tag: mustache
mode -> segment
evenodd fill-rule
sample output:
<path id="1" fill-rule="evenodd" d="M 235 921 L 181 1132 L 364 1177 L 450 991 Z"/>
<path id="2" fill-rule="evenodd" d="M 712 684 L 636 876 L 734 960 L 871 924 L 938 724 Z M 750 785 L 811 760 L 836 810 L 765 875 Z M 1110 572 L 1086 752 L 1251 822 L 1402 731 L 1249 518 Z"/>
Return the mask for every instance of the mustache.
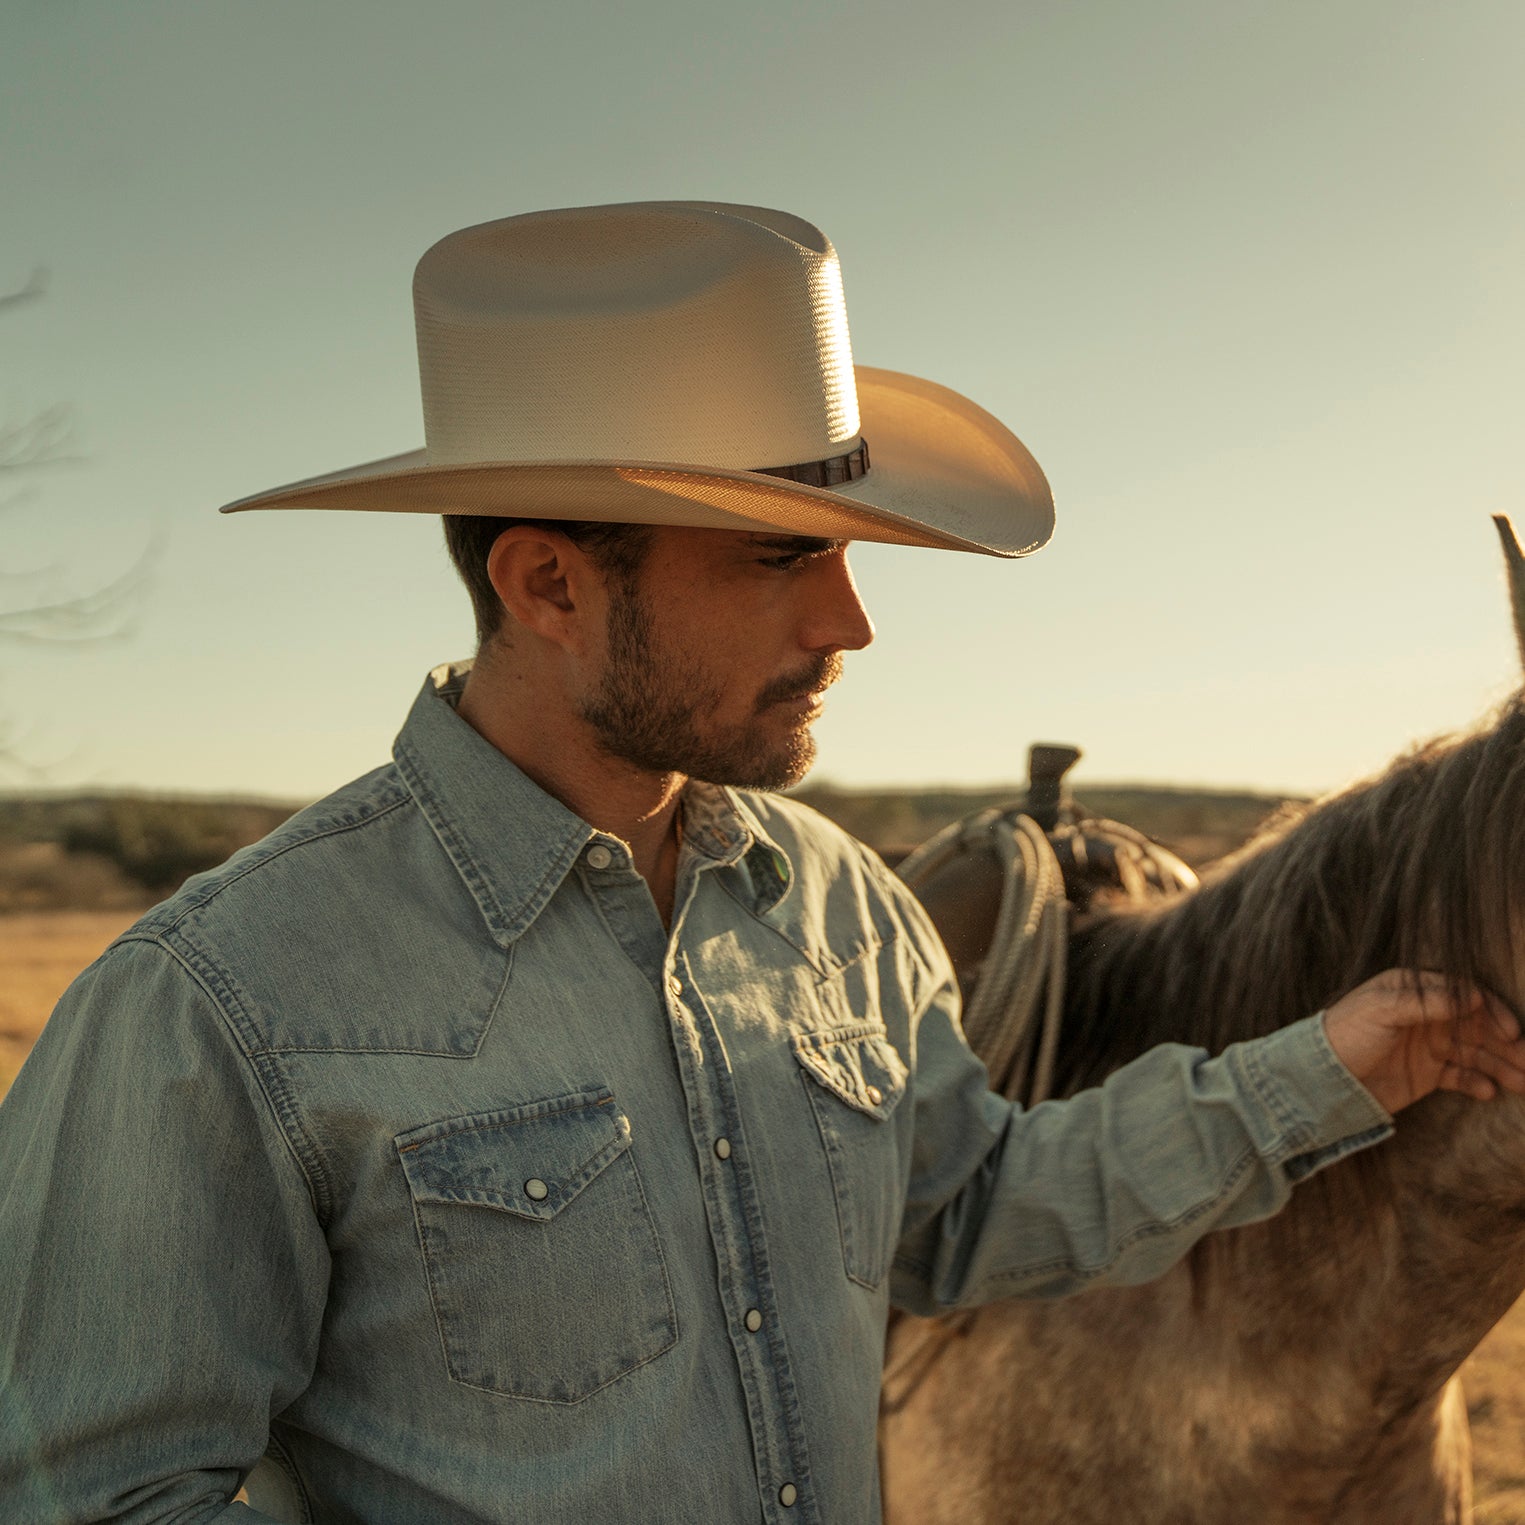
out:
<path id="1" fill-rule="evenodd" d="M 770 682 L 759 694 L 756 704 L 759 713 L 775 703 L 797 699 L 835 684 L 842 675 L 844 663 L 840 651 L 813 658 L 807 667 L 798 672 L 786 675 Z"/>

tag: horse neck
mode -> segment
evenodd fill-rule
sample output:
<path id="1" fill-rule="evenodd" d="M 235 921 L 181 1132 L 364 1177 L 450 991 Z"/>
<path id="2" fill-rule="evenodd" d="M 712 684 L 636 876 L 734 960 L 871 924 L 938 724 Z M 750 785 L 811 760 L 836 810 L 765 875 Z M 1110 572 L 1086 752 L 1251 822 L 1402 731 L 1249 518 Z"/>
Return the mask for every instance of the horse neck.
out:
<path id="1" fill-rule="evenodd" d="M 1270 1222 L 1206 1240 L 1191 1259 L 1196 1294 L 1205 1309 L 1220 1301 L 1228 1339 L 1255 1344 L 1258 1322 L 1268 1363 L 1360 1369 L 1399 1406 L 1432 1394 L 1525 1288 L 1525 1102 L 1512 1097 L 1485 1104 L 1440 1094 L 1404 1112 L 1391 1142 L 1340 1162 L 1299 1187 L 1286 1211 Z M 1080 1089 L 1157 1043 L 1176 1040 L 1218 1052 L 1230 1042 L 1267 1033 L 1321 1008 L 1416 945 L 1413 927 L 1384 931 L 1354 888 L 1393 868 L 1368 862 L 1345 871 L 1353 889 L 1349 906 L 1330 893 L 1331 875 L 1280 873 L 1275 862 L 1251 862 L 1165 907 L 1101 918 L 1074 938 L 1059 1079 L 1064 1093 Z M 1510 967 L 1484 947 L 1460 947 L 1453 936 L 1446 966 L 1466 973 Z M 1525 1011 L 1519 968 L 1491 983 L 1519 1011 Z M 1274 893 L 1242 876 L 1268 873 Z"/>
<path id="2" fill-rule="evenodd" d="M 1440 1352 L 1458 1342 L 1464 1355 L 1525 1290 L 1525 1100 L 1509 1095 L 1485 1103 L 1441 1093 L 1407 1110 L 1398 1117 L 1396 1134 L 1383 1152 L 1401 1238 L 1397 1259 L 1415 1322 L 1416 1348 Z"/>
<path id="3" fill-rule="evenodd" d="M 1525 1104 L 1513 1099 L 1484 1104 L 1438 1095 L 1404 1113 L 1390 1142 L 1338 1163 L 1297 1187 L 1285 1212 L 1261 1224 L 1210 1236 L 1193 1251 L 1186 1269 L 1205 1359 L 1267 1399 L 1297 1394 L 1303 1418 L 1280 1423 L 1287 1465 L 1341 1451 L 1352 1459 L 1415 1423 L 1423 1433 L 1445 1383 L 1525 1289 L 1525 1190 L 1509 1184 L 1525 1179 Z"/>

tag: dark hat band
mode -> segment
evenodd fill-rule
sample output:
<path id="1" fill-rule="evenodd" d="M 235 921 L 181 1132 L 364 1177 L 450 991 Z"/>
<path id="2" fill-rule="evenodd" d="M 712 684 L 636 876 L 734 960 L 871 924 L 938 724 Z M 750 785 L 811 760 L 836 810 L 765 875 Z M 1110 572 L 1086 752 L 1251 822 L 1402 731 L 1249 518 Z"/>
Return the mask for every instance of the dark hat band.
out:
<path id="1" fill-rule="evenodd" d="M 837 457 L 791 465 L 752 469 L 755 473 L 784 478 L 815 487 L 832 487 L 856 480 L 865 475 L 869 468 L 868 443 L 860 438 L 860 443 L 853 451 Z"/>

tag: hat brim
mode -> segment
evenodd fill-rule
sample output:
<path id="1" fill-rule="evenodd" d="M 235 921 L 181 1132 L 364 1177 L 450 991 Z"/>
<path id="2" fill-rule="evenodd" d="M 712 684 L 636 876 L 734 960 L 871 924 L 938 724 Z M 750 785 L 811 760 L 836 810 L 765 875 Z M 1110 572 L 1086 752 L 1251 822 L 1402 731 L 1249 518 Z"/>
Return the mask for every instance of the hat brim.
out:
<path id="1" fill-rule="evenodd" d="M 860 366 L 855 370 L 863 440 L 867 441 L 870 468 L 860 479 L 829 489 L 749 471 L 650 461 L 500 462 L 431 465 L 422 449 L 277 488 L 225 505 L 221 512 L 284 508 L 487 515 L 723 528 L 893 543 L 1019 557 L 1040 549 L 1053 532 L 1053 499 L 1043 472 L 1021 441 L 997 420 L 955 391 L 910 375 Z"/>

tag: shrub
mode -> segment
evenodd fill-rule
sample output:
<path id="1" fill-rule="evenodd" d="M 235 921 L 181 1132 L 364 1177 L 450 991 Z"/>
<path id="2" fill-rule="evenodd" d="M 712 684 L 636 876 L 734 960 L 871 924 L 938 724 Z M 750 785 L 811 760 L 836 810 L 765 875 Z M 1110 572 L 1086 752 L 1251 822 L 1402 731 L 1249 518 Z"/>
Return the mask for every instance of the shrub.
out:
<path id="1" fill-rule="evenodd" d="M 173 892 L 187 877 L 218 865 L 243 846 L 265 834 L 291 812 L 279 807 L 164 798 L 122 796 L 95 801 L 93 809 L 72 814 L 62 825 L 61 842 L 68 854 L 93 853 L 111 860 L 131 880 L 158 896 Z"/>

